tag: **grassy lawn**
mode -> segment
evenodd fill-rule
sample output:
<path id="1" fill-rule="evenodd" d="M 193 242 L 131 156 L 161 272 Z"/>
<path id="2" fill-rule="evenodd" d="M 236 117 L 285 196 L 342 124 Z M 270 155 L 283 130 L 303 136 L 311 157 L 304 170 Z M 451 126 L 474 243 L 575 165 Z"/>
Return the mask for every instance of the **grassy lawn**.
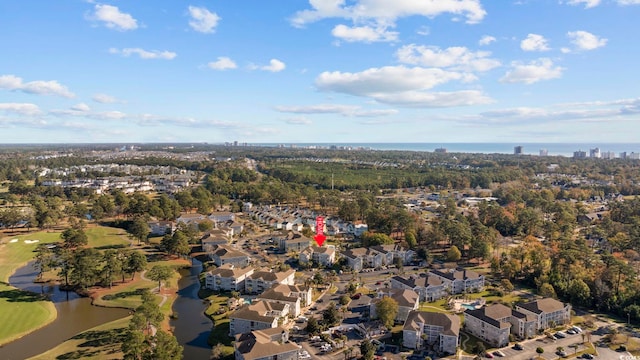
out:
<path id="1" fill-rule="evenodd" d="M 106 249 L 128 247 L 130 243 L 125 230 L 118 228 L 108 227 L 97 225 L 99 226 L 90 226 L 85 229 L 88 238 L 89 244 L 88 246 L 101 250 Z"/>
<path id="2" fill-rule="evenodd" d="M 422 311 L 434 312 L 445 313 L 451 313 L 451 312 L 447 307 L 447 298 L 444 298 L 434 302 L 425 302 L 420 304 L 420 306 L 419 310 Z"/>
<path id="3" fill-rule="evenodd" d="M 10 275 L 33 258 L 34 251 L 38 244 L 58 241 L 59 237 L 58 233 L 39 232 L 31 234 L 2 238 L 0 248 L 0 287 L 0 325 L 0 344 L 6 343 L 45 325 L 53 321 L 56 316 L 56 311 L 54 306 L 51 302 L 43 300 L 38 296 L 31 293 L 21 291 L 13 287 L 6 285 Z M 24 240 L 41 240 L 37 243 L 25 243 Z M 19 240 L 16 242 L 9 242 L 15 239 Z"/>
<path id="4" fill-rule="evenodd" d="M 76 335 L 58 346 L 46 352 L 29 359 L 30 360 L 69 359 L 102 359 L 100 360 L 122 359 L 122 354 L 120 350 L 122 339 L 129 324 L 130 317 L 121 319 L 98 326 Z"/>
<path id="5" fill-rule="evenodd" d="M 227 311 L 223 313 L 218 313 L 221 307 L 226 307 L 229 297 L 222 294 L 214 294 L 203 297 L 210 302 L 210 306 L 205 311 L 205 315 L 211 319 L 212 319 L 214 325 L 208 339 L 208 343 L 212 346 L 218 344 L 222 344 L 223 348 L 222 350 L 223 354 L 233 354 L 234 350 L 232 344 L 232 338 L 228 335 L 229 331 L 229 316 L 231 312 Z M 201 295 L 206 295 L 206 292 L 202 292 Z"/>

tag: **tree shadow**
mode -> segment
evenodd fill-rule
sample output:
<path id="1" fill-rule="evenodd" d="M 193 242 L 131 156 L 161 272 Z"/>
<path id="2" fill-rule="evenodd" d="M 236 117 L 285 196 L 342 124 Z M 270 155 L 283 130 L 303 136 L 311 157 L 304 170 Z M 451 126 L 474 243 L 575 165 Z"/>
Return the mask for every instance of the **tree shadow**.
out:
<path id="1" fill-rule="evenodd" d="M 86 341 L 78 345 L 78 347 L 101 347 L 121 343 L 125 340 L 127 328 L 122 328 L 107 330 L 102 330 L 86 331 L 71 338 L 74 339 L 85 339 Z"/>
<path id="2" fill-rule="evenodd" d="M 112 245 L 106 245 L 95 247 L 95 249 L 101 250 L 116 249 L 120 249 L 129 247 L 128 245 L 120 244 L 116 244 Z"/>
<path id="3" fill-rule="evenodd" d="M 111 300 L 124 298 L 132 296 L 141 295 L 142 295 L 143 292 L 147 290 L 148 289 L 139 288 L 141 289 L 134 289 L 136 290 L 122 292 L 111 294 L 104 295 L 102 298 L 104 300 Z"/>
<path id="4" fill-rule="evenodd" d="M 0 291 L 0 298 L 5 299 L 10 302 L 35 302 L 39 301 L 48 300 L 46 295 L 39 294 L 27 291 L 17 289 L 8 290 Z"/>

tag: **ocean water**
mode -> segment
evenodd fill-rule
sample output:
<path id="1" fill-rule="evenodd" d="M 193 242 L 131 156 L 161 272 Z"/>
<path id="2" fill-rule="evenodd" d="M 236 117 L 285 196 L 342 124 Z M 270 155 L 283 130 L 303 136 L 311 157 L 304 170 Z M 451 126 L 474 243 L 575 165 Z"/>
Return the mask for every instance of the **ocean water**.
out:
<path id="1" fill-rule="evenodd" d="M 377 150 L 420 151 L 432 152 L 437 148 L 445 148 L 450 153 L 514 154 L 514 146 L 523 146 L 523 155 L 539 155 L 541 149 L 546 149 L 549 156 L 560 156 L 571 157 L 575 151 L 585 151 L 588 158 L 590 149 L 599 148 L 601 153 L 608 152 L 614 152 L 617 158 L 621 152 L 627 152 L 629 155 L 631 152 L 640 153 L 640 143 L 278 143 L 263 143 L 261 144 L 251 144 L 255 146 L 282 147 L 296 147 L 300 148 L 313 147 L 329 148 L 334 146 L 341 148 L 361 148 Z"/>

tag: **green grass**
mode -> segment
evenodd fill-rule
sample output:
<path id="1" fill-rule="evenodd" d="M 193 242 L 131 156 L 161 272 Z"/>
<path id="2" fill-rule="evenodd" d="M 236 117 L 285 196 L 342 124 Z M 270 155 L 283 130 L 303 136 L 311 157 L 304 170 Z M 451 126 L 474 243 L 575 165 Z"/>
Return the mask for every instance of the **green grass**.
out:
<path id="1" fill-rule="evenodd" d="M 205 311 L 205 315 L 213 321 L 213 326 L 210 334 L 208 340 L 209 345 L 214 346 L 219 343 L 224 346 L 222 350 L 224 354 L 233 354 L 234 350 L 232 344 L 232 339 L 229 335 L 229 322 L 230 324 L 229 316 L 231 312 L 228 311 L 221 314 L 217 314 L 218 310 L 222 307 L 227 305 L 228 296 L 221 294 L 216 294 L 208 295 L 209 292 L 202 292 L 202 295 L 206 295 L 206 300 L 210 301 L 210 306 Z"/>
<path id="2" fill-rule="evenodd" d="M 120 351 L 120 348 L 123 336 L 128 326 L 131 317 L 122 318 L 93 328 L 76 335 L 58 346 L 46 352 L 29 359 L 30 360 L 69 359 L 98 359 L 102 360 L 121 359 L 123 355 Z"/>
<path id="3" fill-rule="evenodd" d="M 42 243 L 56 242 L 60 238 L 58 233 L 39 232 L 31 234 L 2 238 L 0 248 L 0 287 L 0 325 L 0 344 L 4 344 L 45 325 L 53 321 L 57 314 L 54 306 L 51 302 L 43 300 L 38 296 L 31 293 L 21 291 L 7 284 L 10 275 L 33 258 L 35 248 Z M 37 243 L 27 244 L 23 240 L 41 240 Z M 18 239 L 18 242 L 10 243 L 11 239 Z"/>
<path id="4" fill-rule="evenodd" d="M 126 234 L 127 234 L 125 230 L 111 227 L 100 226 L 92 227 L 85 228 L 89 243 L 88 246 L 98 249 L 104 249 L 115 248 L 128 247 L 130 243 Z"/>

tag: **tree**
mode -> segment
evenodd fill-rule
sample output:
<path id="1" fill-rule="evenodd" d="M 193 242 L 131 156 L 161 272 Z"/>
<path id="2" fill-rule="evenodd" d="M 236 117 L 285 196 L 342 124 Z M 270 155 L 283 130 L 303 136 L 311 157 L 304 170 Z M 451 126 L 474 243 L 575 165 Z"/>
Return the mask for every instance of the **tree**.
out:
<path id="1" fill-rule="evenodd" d="M 36 249 L 35 263 L 34 264 L 35 268 L 38 269 L 38 278 L 42 279 L 43 274 L 56 266 L 56 260 L 53 251 L 47 246 L 41 243 Z"/>
<path id="2" fill-rule="evenodd" d="M 378 233 L 365 232 L 362 236 L 362 242 L 363 246 L 367 247 L 381 245 L 393 244 L 394 240 L 386 234 Z"/>
<path id="3" fill-rule="evenodd" d="M 551 284 L 547 283 L 543 283 L 540 287 L 539 291 L 538 291 L 541 296 L 545 297 L 556 298 L 557 296 L 553 286 Z"/>
<path id="4" fill-rule="evenodd" d="M 146 273 L 150 280 L 158 281 L 158 291 L 162 290 L 161 289 L 161 282 L 170 279 L 175 271 L 171 267 L 164 265 L 155 265 Z"/>
<path id="5" fill-rule="evenodd" d="M 368 339 L 366 339 L 361 342 L 360 347 L 360 352 L 365 360 L 372 360 L 374 357 L 376 348 L 374 344 Z"/>
<path id="6" fill-rule="evenodd" d="M 129 251 L 126 255 L 125 253 L 126 260 L 124 264 L 123 268 L 125 272 L 132 275 L 132 281 L 136 272 L 142 271 L 146 268 L 147 264 L 147 260 L 145 255 L 138 251 Z"/>
<path id="7" fill-rule="evenodd" d="M 128 231 L 134 236 L 134 238 L 138 239 L 139 244 L 142 242 L 146 242 L 151 230 L 146 220 L 142 216 L 138 216 L 129 227 Z"/>
<path id="8" fill-rule="evenodd" d="M 536 349 L 536 353 L 540 354 L 540 355 L 544 353 L 544 349 L 541 347 L 537 347 Z"/>
<path id="9" fill-rule="evenodd" d="M 512 292 L 515 289 L 513 284 L 508 280 L 510 279 L 503 279 L 500 281 L 500 285 L 503 290 L 508 293 Z"/>
<path id="10" fill-rule="evenodd" d="M 344 306 L 348 304 L 351 300 L 349 296 L 345 294 L 340 299 L 340 304 Z"/>
<path id="11" fill-rule="evenodd" d="M 584 281 L 580 279 L 575 279 L 571 281 L 567 290 L 567 294 L 571 299 L 571 301 L 578 304 L 587 305 L 591 299 L 590 289 Z"/>
<path id="12" fill-rule="evenodd" d="M 84 246 L 88 244 L 88 238 L 84 230 L 76 228 L 67 228 L 62 232 L 60 236 L 64 243 L 64 247 L 74 249 L 80 246 Z"/>
<path id="13" fill-rule="evenodd" d="M 457 246 L 453 245 L 455 246 L 451 246 L 447 253 L 447 261 L 454 262 L 456 262 L 460 260 L 461 258 L 461 253 Z"/>
<path id="14" fill-rule="evenodd" d="M 138 330 L 134 328 L 130 324 L 129 328 L 125 334 L 121 347 L 124 356 L 123 359 L 128 360 L 141 360 L 147 356 L 144 355 L 150 351 L 150 347 L 146 341 L 146 337 L 143 333 Z"/>
<path id="15" fill-rule="evenodd" d="M 334 326 L 340 322 L 339 312 L 338 311 L 334 303 L 332 301 L 323 312 L 323 323 L 329 327 Z"/>
<path id="16" fill-rule="evenodd" d="M 121 254 L 117 251 L 112 249 L 108 249 L 103 253 L 103 257 L 104 265 L 101 271 L 101 278 L 103 282 L 108 284 L 110 289 L 115 278 L 117 274 L 123 274 L 123 260 Z"/>
<path id="17" fill-rule="evenodd" d="M 179 345 L 179 344 L 175 336 L 161 330 L 158 330 L 155 335 L 152 341 L 154 345 L 153 348 L 153 360 L 179 360 L 183 358 L 183 347 Z"/>
<path id="18" fill-rule="evenodd" d="M 320 332 L 321 328 L 316 318 L 314 317 L 310 317 L 307 321 L 307 325 L 305 329 L 309 334 L 316 334 Z"/>
<path id="19" fill-rule="evenodd" d="M 80 249 L 73 252 L 73 270 L 70 275 L 69 279 L 73 285 L 79 286 L 81 289 L 85 289 L 96 284 L 99 278 L 99 269 L 101 264 L 102 256 L 98 250 L 91 248 Z"/>
<path id="20" fill-rule="evenodd" d="M 382 323 L 387 329 L 391 329 L 393 326 L 399 309 L 397 301 L 390 297 L 384 296 L 376 305 L 376 313 L 378 317 Z"/>

